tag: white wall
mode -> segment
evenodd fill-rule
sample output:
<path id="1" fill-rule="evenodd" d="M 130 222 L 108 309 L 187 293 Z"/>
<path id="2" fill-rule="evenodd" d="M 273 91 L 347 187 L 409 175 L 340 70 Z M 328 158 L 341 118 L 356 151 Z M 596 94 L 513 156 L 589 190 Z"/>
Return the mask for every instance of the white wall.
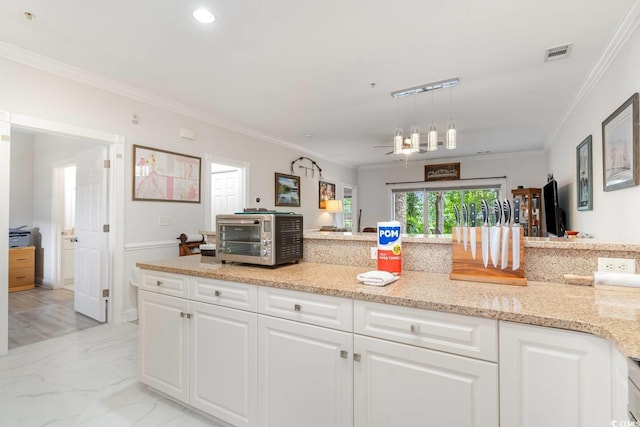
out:
<path id="1" fill-rule="evenodd" d="M 301 156 L 310 156 L 322 167 L 325 180 L 335 182 L 340 189 L 342 182 L 355 183 L 357 174 L 355 169 L 342 166 L 314 156 L 270 143 L 125 97 L 4 59 L 0 59 L 0 110 L 32 116 L 88 129 L 123 135 L 126 141 L 125 164 L 132 164 L 132 144 L 154 147 L 201 157 L 210 156 L 249 163 L 249 194 L 250 206 L 255 206 L 255 197 L 261 197 L 260 207 L 274 208 L 274 172 L 290 173 L 290 162 Z M 189 233 L 205 229 L 205 203 L 196 204 L 131 201 L 132 167 L 125 167 L 125 245 L 132 244 L 173 240 L 181 233 Z M 331 217 L 318 209 L 318 174 L 314 178 L 301 176 L 301 208 L 280 208 L 304 214 L 305 228 L 314 228 L 331 223 Z M 130 271 L 115 272 L 117 292 L 123 291 L 122 286 L 128 286 Z M 179 132 L 182 127 L 192 128 L 197 134 L 197 141 L 187 141 L 179 139 Z M 172 217 L 172 226 L 158 226 L 158 216 Z M 136 301 L 125 300 L 125 311 L 135 308 Z M 202 194 L 205 198 L 209 190 L 203 180 Z M 133 124 L 130 117 L 134 114 L 138 115 L 139 124 Z M 136 261 L 126 258 L 124 265 L 131 265 Z M 136 252 L 128 251 L 125 256 Z"/>
<path id="2" fill-rule="evenodd" d="M 570 190 L 570 208 L 567 212 L 570 228 L 588 233 L 601 240 L 634 243 L 640 242 L 640 228 L 637 224 L 640 210 L 640 185 L 611 192 L 603 192 L 602 141 L 602 122 L 634 93 L 640 91 L 640 30 L 636 29 L 590 94 L 553 139 L 548 148 L 548 170 L 553 173 L 560 187 L 567 186 Z M 576 147 L 590 134 L 592 135 L 593 153 L 593 211 L 577 211 L 576 188 Z"/>
<path id="3" fill-rule="evenodd" d="M 521 185 L 526 188 L 530 187 L 539 188 L 546 182 L 546 159 L 543 151 L 530 151 L 528 152 L 512 153 L 460 158 L 450 158 L 438 161 L 422 161 L 410 162 L 406 168 L 404 162 L 396 162 L 392 165 L 388 165 L 376 167 L 371 166 L 360 168 L 358 172 L 359 192 L 359 200 L 362 211 L 361 229 L 368 226 L 375 227 L 377 222 L 390 219 L 391 209 L 391 199 L 390 195 L 391 187 L 385 184 L 389 182 L 424 181 L 424 168 L 425 164 L 460 162 L 461 174 L 461 179 L 468 179 L 506 176 L 508 197 L 511 191 Z"/>
<path id="4" fill-rule="evenodd" d="M 28 229 L 33 227 L 33 204 L 34 200 L 33 195 L 33 159 L 34 147 L 33 136 L 16 132 L 12 132 L 11 138 L 12 142 L 10 157 L 11 164 L 17 164 L 21 167 L 12 167 L 10 171 L 10 177 L 9 226 L 13 228 L 27 225 Z"/>

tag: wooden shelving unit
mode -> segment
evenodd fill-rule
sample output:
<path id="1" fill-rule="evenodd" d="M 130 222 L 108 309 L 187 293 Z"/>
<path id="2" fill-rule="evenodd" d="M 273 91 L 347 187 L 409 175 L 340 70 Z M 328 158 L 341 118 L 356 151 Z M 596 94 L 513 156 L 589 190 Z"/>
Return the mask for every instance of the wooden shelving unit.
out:
<path id="1" fill-rule="evenodd" d="M 34 276 L 35 272 L 34 268 L 35 262 L 35 246 L 27 246 L 29 247 L 13 248 L 9 248 L 9 282 L 8 286 L 9 292 L 12 292 L 26 290 L 34 288 Z"/>
<path id="2" fill-rule="evenodd" d="M 518 198 L 520 199 L 520 223 L 524 230 L 524 236 L 540 237 L 541 233 L 541 229 L 542 192 L 541 188 L 525 188 L 523 189 L 516 189 L 512 190 L 513 199 Z"/>

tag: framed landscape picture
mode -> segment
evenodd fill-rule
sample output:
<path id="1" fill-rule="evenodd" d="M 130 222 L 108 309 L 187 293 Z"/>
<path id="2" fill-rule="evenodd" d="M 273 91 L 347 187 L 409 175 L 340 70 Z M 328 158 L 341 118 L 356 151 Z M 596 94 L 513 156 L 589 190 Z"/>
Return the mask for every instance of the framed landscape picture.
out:
<path id="1" fill-rule="evenodd" d="M 133 150 L 133 201 L 158 201 L 200 203 L 201 173 L 201 158 L 154 148 L 134 145 Z"/>
<path id="2" fill-rule="evenodd" d="M 603 183 L 604 191 L 611 191 L 632 186 L 638 185 L 639 179 L 638 167 L 639 163 L 638 116 L 638 93 L 635 93 L 602 123 L 603 167 Z"/>
<path id="3" fill-rule="evenodd" d="M 275 206 L 279 206 L 300 207 L 300 178 L 297 176 L 278 173 L 275 173 Z"/>
<path id="4" fill-rule="evenodd" d="M 321 181 L 319 183 L 319 209 L 326 209 L 326 200 L 335 200 L 335 188 L 336 190 L 335 184 L 330 183 Z"/>
<path id="5" fill-rule="evenodd" d="M 577 210 L 581 211 L 586 210 L 592 210 L 593 187 L 592 170 L 592 136 L 590 135 L 576 147 L 576 182 L 577 204 Z"/>

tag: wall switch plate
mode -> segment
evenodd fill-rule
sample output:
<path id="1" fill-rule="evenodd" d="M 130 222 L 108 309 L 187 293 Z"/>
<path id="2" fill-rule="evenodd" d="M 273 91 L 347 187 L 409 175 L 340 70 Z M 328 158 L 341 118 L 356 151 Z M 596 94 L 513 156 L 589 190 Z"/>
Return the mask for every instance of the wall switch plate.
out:
<path id="1" fill-rule="evenodd" d="M 378 256 L 378 248 L 376 247 L 371 247 L 370 250 L 371 254 L 370 255 L 372 260 L 377 260 Z"/>
<path id="2" fill-rule="evenodd" d="M 598 272 L 625 273 L 636 273 L 636 259 L 610 258 L 602 258 L 598 257 Z"/>
<path id="3" fill-rule="evenodd" d="M 168 216 L 159 216 L 158 219 L 159 225 L 162 226 L 171 226 L 172 224 L 172 217 Z"/>

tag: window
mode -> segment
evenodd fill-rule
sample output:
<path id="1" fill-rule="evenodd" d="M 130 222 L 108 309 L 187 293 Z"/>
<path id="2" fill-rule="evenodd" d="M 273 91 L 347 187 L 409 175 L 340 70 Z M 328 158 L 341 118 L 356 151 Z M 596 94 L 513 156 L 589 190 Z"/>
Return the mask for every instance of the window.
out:
<path id="1" fill-rule="evenodd" d="M 458 206 L 459 211 L 463 212 L 460 207 L 463 203 L 468 206 L 473 202 L 476 207 L 476 225 L 482 225 L 481 202 L 485 198 L 491 210 L 494 199 L 500 198 L 501 188 L 500 183 L 469 187 L 449 187 L 409 189 L 392 189 L 393 201 L 393 216 L 395 220 L 400 222 L 404 233 L 413 234 L 451 234 L 455 221 L 454 206 Z"/>
<path id="2" fill-rule="evenodd" d="M 344 186 L 343 189 L 343 227 L 344 227 L 350 230 L 353 229 L 353 200 L 352 187 Z"/>

